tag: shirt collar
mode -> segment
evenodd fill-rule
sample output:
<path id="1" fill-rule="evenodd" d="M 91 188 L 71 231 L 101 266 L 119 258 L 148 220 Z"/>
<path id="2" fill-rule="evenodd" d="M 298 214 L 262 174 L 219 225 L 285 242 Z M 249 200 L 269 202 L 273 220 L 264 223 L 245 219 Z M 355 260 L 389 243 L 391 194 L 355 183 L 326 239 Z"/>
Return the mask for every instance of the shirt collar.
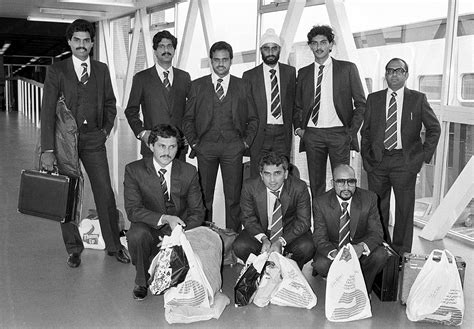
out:
<path id="1" fill-rule="evenodd" d="M 263 68 L 264 72 L 266 72 L 270 73 L 271 68 L 272 69 L 275 69 L 278 73 L 279 69 L 279 64 L 277 61 L 277 63 L 274 67 L 270 67 L 270 66 L 264 63 L 262 63 Z"/>
<path id="2" fill-rule="evenodd" d="M 401 88 L 396 91 L 395 92 L 396 92 L 397 96 L 399 96 L 403 95 L 405 87 L 404 85 L 402 88 Z M 387 94 L 391 96 L 392 92 L 394 92 L 392 89 L 388 87 L 387 90 Z"/>
<path id="3" fill-rule="evenodd" d="M 227 76 L 221 78 L 216 74 L 213 71 L 211 75 L 212 82 L 215 86 L 217 84 L 217 80 L 219 79 L 223 79 L 222 84 L 226 85 L 226 87 L 229 83 L 230 77 L 230 73 L 226 75 Z"/>
<path id="4" fill-rule="evenodd" d="M 165 69 L 162 67 L 157 63 L 156 62 L 155 66 L 158 73 L 160 77 L 164 76 L 164 72 L 168 71 L 170 75 L 172 73 L 173 69 L 173 67 L 171 66 L 167 69 Z"/>
<path id="5" fill-rule="evenodd" d="M 158 171 L 161 169 L 165 169 L 166 171 L 166 173 L 170 173 L 172 168 L 172 165 L 173 161 L 168 164 L 167 166 L 163 167 L 161 167 L 155 159 L 153 156 L 153 163 L 155 170 L 157 173 L 158 175 Z"/>
<path id="6" fill-rule="evenodd" d="M 88 70 L 90 70 L 90 57 L 89 55 L 85 61 L 80 60 L 80 59 L 73 55 L 72 58 L 73 63 L 74 67 L 81 67 L 82 64 L 85 63 L 87 64 Z"/>
<path id="7" fill-rule="evenodd" d="M 320 64 L 315 61 L 314 64 L 315 62 L 315 69 L 319 70 L 319 66 L 322 65 L 324 65 L 324 69 L 326 69 L 332 65 L 332 58 L 330 55 L 323 64 Z"/>
<path id="8" fill-rule="evenodd" d="M 352 196 L 349 200 L 345 200 L 341 199 L 336 193 L 336 196 L 341 208 L 342 208 L 342 202 L 347 202 L 348 204 L 347 209 L 350 209 L 352 198 Z"/>
<path id="9" fill-rule="evenodd" d="M 267 187 L 266 186 L 267 193 L 272 193 L 277 191 L 279 193 L 279 197 L 281 197 L 281 193 L 284 186 L 284 183 L 278 190 L 274 191 L 271 190 Z"/>

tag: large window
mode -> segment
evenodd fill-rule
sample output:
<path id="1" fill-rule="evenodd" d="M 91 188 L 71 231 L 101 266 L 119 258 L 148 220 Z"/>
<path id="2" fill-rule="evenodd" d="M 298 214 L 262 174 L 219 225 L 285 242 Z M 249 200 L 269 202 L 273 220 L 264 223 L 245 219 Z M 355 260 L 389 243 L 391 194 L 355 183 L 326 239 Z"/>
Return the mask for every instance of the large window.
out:
<path id="1" fill-rule="evenodd" d="M 428 101 L 440 101 L 441 99 L 442 76 L 443 75 L 421 75 L 419 78 L 419 90 L 426 94 Z"/>

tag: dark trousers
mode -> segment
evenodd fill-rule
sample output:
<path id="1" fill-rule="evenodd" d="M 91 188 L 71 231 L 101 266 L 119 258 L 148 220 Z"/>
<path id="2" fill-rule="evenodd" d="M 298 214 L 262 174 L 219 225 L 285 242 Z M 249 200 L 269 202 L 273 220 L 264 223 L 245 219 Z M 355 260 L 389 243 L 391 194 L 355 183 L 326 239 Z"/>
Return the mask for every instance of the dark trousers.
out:
<path id="1" fill-rule="evenodd" d="M 242 160 L 245 147 L 243 143 L 240 139 L 230 142 L 225 142 L 221 139 L 214 141 L 202 141 L 196 150 L 198 162 L 198 170 L 203 191 L 204 200 L 207 211 L 206 218 L 208 221 L 212 221 L 212 208 L 217 175 L 220 164 L 222 175 L 225 201 L 226 227 L 239 232 L 241 227 L 240 220 L 240 197 L 242 185 L 243 169 Z"/>
<path id="2" fill-rule="evenodd" d="M 381 218 L 384 228 L 384 237 L 385 241 L 392 245 L 393 249 L 402 256 L 404 252 L 411 252 L 413 237 L 413 225 L 415 198 L 415 186 L 417 173 L 411 172 L 406 169 L 406 165 L 404 161 L 402 150 L 394 150 L 390 152 L 386 151 L 379 166 L 372 171 L 368 173 L 368 189 L 378 194 Z M 393 237 L 391 239 L 388 231 L 390 207 L 390 199 L 392 186 L 393 187 L 395 198 L 395 222 L 393 232 Z"/>
<path id="3" fill-rule="evenodd" d="M 136 269 L 135 284 L 141 286 L 146 286 L 149 279 L 148 270 L 153 259 L 158 253 L 160 248 L 156 246 L 160 241 L 160 237 L 170 234 L 169 230 L 154 228 L 144 223 L 137 222 L 131 224 L 130 228 L 127 233 L 128 249 L 131 257 L 131 261 Z"/>
<path id="4" fill-rule="evenodd" d="M 115 197 L 111 185 L 105 145 L 106 137 L 102 131 L 98 130 L 79 134 L 78 149 L 79 157 L 89 178 L 97 210 L 101 230 L 105 243 L 107 251 L 112 252 L 118 251 L 121 247 L 118 222 L 118 211 L 116 206 Z M 81 253 L 84 248 L 78 228 L 75 224 L 71 223 L 61 224 L 61 229 L 66 249 L 68 253 Z"/>
<path id="5" fill-rule="evenodd" d="M 360 264 L 363 274 L 367 290 L 369 294 L 372 290 L 372 286 L 376 275 L 382 270 L 386 263 L 388 259 L 388 255 L 383 246 L 379 246 L 372 250 L 368 256 L 362 255 L 359 259 Z M 312 265 L 315 270 L 323 277 L 327 277 L 329 269 L 333 261 L 329 259 L 326 255 L 322 255 L 316 251 Z"/>
<path id="6" fill-rule="evenodd" d="M 346 132 L 346 127 L 322 128 L 311 128 L 307 127 L 305 131 L 303 139 L 306 150 L 308 168 L 311 194 L 313 200 L 318 196 L 323 194 L 326 190 L 326 171 L 328 154 L 331 163 L 331 167 L 334 168 L 340 164 L 349 164 L 350 160 L 350 137 Z"/>
<path id="7" fill-rule="evenodd" d="M 284 255 L 290 255 L 290 258 L 294 260 L 298 265 L 300 269 L 313 257 L 315 249 L 311 233 L 310 230 L 284 247 Z M 262 244 L 255 237 L 250 235 L 247 230 L 244 229 L 237 237 L 233 244 L 233 249 L 236 256 L 245 262 L 251 253 L 259 256 L 262 246 Z"/>

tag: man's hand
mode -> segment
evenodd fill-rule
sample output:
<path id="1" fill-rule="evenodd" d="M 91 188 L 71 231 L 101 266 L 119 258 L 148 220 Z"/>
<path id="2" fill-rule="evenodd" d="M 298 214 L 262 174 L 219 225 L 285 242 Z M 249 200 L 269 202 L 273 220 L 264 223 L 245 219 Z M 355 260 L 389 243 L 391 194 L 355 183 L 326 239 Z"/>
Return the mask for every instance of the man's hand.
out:
<path id="1" fill-rule="evenodd" d="M 54 167 L 57 163 L 56 157 L 55 156 L 53 152 L 43 152 L 41 155 L 41 168 L 42 168 L 48 171 L 53 171 Z"/>
<path id="2" fill-rule="evenodd" d="M 149 130 L 145 130 L 145 132 L 140 138 L 141 141 L 144 142 L 152 151 L 152 148 L 148 143 L 149 138 L 151 131 Z"/>
<path id="3" fill-rule="evenodd" d="M 362 244 L 356 244 L 354 245 L 353 243 L 353 246 L 358 258 L 360 258 L 362 255 L 364 251 L 364 248 Z"/>
<path id="4" fill-rule="evenodd" d="M 269 252 L 271 245 L 271 243 L 267 236 L 264 236 L 262 239 L 262 245 L 261 252 L 259 253 Z"/>
<path id="5" fill-rule="evenodd" d="M 272 243 L 270 248 L 269 253 L 274 252 L 278 252 L 276 253 L 282 254 L 282 242 L 279 240 L 276 241 Z"/>
<path id="6" fill-rule="evenodd" d="M 163 215 L 162 219 L 162 223 L 165 224 L 169 224 L 169 225 L 172 231 L 178 224 L 184 227 L 186 226 L 185 222 L 180 219 L 179 217 L 170 215 Z"/>

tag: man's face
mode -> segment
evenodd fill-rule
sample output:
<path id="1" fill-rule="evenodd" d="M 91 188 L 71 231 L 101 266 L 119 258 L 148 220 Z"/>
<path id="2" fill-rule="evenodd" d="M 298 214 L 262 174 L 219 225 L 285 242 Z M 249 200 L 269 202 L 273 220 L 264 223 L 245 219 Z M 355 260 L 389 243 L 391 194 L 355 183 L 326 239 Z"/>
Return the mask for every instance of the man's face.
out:
<path id="1" fill-rule="evenodd" d="M 174 48 L 171 40 L 169 39 L 163 38 L 158 44 L 156 49 L 154 52 L 157 59 L 159 65 L 162 66 L 170 66 L 175 53 L 175 49 Z"/>
<path id="2" fill-rule="evenodd" d="M 333 186 L 337 195 L 344 200 L 349 200 L 355 192 L 357 179 L 356 180 L 354 171 L 347 168 L 341 168 L 335 170 L 333 180 Z"/>
<path id="3" fill-rule="evenodd" d="M 264 165 L 263 169 L 260 174 L 265 186 L 272 191 L 278 190 L 283 185 L 284 181 L 288 176 L 288 171 L 283 168 L 283 165 L 275 166 L 277 165 Z"/>
<path id="4" fill-rule="evenodd" d="M 275 43 L 265 43 L 260 49 L 261 51 L 262 59 L 264 63 L 270 66 L 274 66 L 278 62 L 280 54 L 281 48 Z"/>
<path id="5" fill-rule="evenodd" d="M 68 40 L 68 43 L 74 56 L 83 61 L 87 59 L 91 50 L 93 46 L 93 43 L 89 32 L 74 32 L 70 40 Z"/>
<path id="6" fill-rule="evenodd" d="M 220 78 L 224 77 L 229 73 L 232 62 L 229 52 L 226 50 L 216 50 L 213 54 L 212 56 L 211 63 L 213 70 Z"/>
<path id="7" fill-rule="evenodd" d="M 154 158 L 160 166 L 164 167 L 173 161 L 176 155 L 178 148 L 177 139 L 174 137 L 165 138 L 158 136 L 157 141 L 153 145 L 153 154 Z"/>
<path id="8" fill-rule="evenodd" d="M 333 46 L 333 42 L 329 42 L 326 36 L 322 35 L 315 35 L 317 36 L 313 37 L 309 45 L 314 55 L 316 61 L 320 64 L 327 60 L 331 51 Z"/>
<path id="9" fill-rule="evenodd" d="M 386 69 L 385 76 L 388 85 L 391 90 L 396 91 L 404 86 L 407 79 L 409 75 L 405 68 L 404 63 L 398 60 L 394 60 L 389 62 Z"/>

